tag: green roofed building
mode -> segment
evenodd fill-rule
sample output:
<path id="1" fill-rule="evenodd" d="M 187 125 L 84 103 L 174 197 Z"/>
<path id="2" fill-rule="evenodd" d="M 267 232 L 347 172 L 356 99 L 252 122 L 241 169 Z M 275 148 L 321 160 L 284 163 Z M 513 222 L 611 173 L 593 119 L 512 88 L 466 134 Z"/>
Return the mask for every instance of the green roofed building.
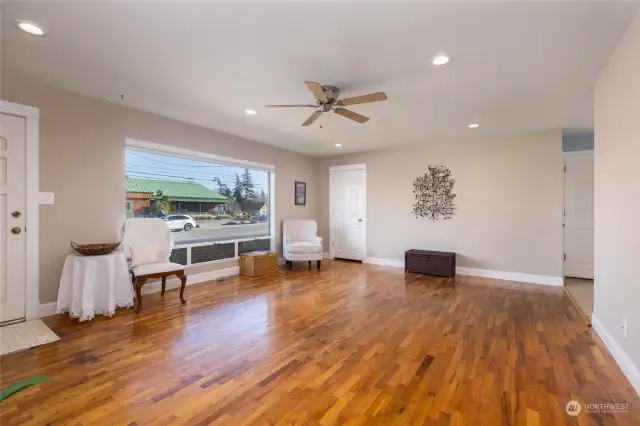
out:
<path id="1" fill-rule="evenodd" d="M 159 192 L 170 201 L 175 208 L 175 212 L 192 213 L 218 213 L 224 211 L 224 206 L 231 201 L 215 191 L 197 183 L 169 181 L 165 180 L 143 179 L 131 178 L 126 176 L 126 208 L 128 217 L 149 215 L 154 201 L 160 198 Z"/>

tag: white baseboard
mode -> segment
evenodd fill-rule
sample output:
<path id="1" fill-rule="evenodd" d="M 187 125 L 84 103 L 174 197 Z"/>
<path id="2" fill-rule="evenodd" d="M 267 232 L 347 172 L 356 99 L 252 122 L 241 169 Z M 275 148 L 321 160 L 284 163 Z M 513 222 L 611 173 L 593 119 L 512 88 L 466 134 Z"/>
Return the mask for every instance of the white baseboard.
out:
<path id="1" fill-rule="evenodd" d="M 187 286 L 220 278 L 230 276 L 234 276 L 239 274 L 239 266 L 195 274 L 187 275 Z M 39 313 L 41 317 L 55 315 L 57 310 L 57 302 L 48 302 L 40 305 Z M 144 285 L 142 289 L 142 295 L 149 294 L 161 291 L 161 281 L 154 281 Z M 166 281 L 166 290 L 177 288 L 179 288 L 181 284 L 180 280 L 175 277 L 172 277 Z"/>
<path id="2" fill-rule="evenodd" d="M 615 340 L 609 331 L 607 330 L 594 313 L 591 317 L 592 329 L 598 334 L 613 357 L 638 394 L 640 395 L 640 369 L 633 362 L 629 356 Z"/>
<path id="3" fill-rule="evenodd" d="M 490 270 L 462 267 L 456 267 L 456 274 L 461 275 L 480 277 L 528 283 L 558 286 L 563 286 L 563 277 L 558 277 L 511 272 Z"/>
<path id="4" fill-rule="evenodd" d="M 39 311 L 39 317 L 45 317 L 53 315 L 55 315 L 57 310 L 57 302 L 48 302 L 50 303 L 46 303 L 40 304 Z"/>
<path id="5" fill-rule="evenodd" d="M 326 259 L 331 259 L 331 257 L 329 253 L 330 252 L 323 252 L 323 258 Z"/>
<path id="6" fill-rule="evenodd" d="M 364 261 L 363 263 L 367 263 L 376 265 L 393 267 L 404 268 L 404 261 L 400 260 L 389 259 L 383 258 L 375 258 L 367 257 Z"/>
<path id="7" fill-rule="evenodd" d="M 456 267 L 456 274 L 460 275 L 481 277 L 504 280 L 521 282 L 539 284 L 559 286 L 563 285 L 563 277 L 546 276 L 511 272 L 461 267 Z M 404 268 L 404 261 L 400 260 L 381 258 L 367 258 L 364 263 L 368 263 L 377 265 Z"/>

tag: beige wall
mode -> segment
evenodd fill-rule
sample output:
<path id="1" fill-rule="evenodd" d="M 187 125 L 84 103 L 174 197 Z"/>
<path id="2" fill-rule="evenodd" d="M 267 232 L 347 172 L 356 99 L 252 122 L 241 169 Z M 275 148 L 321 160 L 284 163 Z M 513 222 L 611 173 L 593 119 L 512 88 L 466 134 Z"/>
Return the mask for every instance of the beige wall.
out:
<path id="1" fill-rule="evenodd" d="M 640 308 L 640 270 L 638 266 L 640 251 L 640 48 L 640 17 L 639 13 L 598 78 L 594 89 L 595 137 L 594 165 L 595 203 L 594 227 L 595 257 L 595 316 L 633 361 L 636 371 L 636 389 L 640 389 Z M 628 324 L 628 338 L 624 337 L 622 327 L 625 318 Z"/>
<path id="2" fill-rule="evenodd" d="M 368 168 L 367 203 L 367 257 L 403 260 L 405 250 L 412 248 L 452 251 L 458 253 L 458 266 L 560 277 L 562 273 L 563 156 L 561 145 L 562 131 L 550 131 L 494 139 L 442 142 L 425 145 L 328 158 L 322 161 L 320 174 L 321 200 L 328 200 L 329 186 L 329 166 L 366 163 Z M 413 202 L 412 184 L 415 178 L 426 173 L 428 165 L 443 165 L 450 168 L 456 181 L 455 188 L 457 211 L 455 217 L 451 220 L 433 222 L 425 219 L 416 219 L 411 213 Z M 320 215 L 321 236 L 328 242 L 329 204 L 322 203 Z"/>
<path id="3" fill-rule="evenodd" d="M 280 236 L 280 223 L 283 218 L 316 218 L 319 204 L 318 164 L 316 159 L 245 139 L 191 125 L 99 100 L 41 85 L 25 77 L 8 72 L 2 72 L 1 99 L 40 108 L 40 191 L 55 192 L 55 205 L 41 205 L 40 214 L 41 237 L 40 242 L 40 303 L 56 301 L 61 269 L 71 241 L 80 243 L 117 241 L 124 216 L 125 180 L 124 144 L 127 137 L 273 165 L 276 167 L 275 204 L 277 235 Z M 307 182 L 308 199 L 305 207 L 293 206 L 294 184 L 296 180 Z M 224 262 L 216 267 L 228 267 L 230 263 Z"/>

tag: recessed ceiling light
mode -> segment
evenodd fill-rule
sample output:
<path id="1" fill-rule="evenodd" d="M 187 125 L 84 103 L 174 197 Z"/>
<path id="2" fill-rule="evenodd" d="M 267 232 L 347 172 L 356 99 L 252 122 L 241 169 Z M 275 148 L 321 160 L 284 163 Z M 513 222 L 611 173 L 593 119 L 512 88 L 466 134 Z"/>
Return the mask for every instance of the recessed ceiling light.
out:
<path id="1" fill-rule="evenodd" d="M 256 115 L 257 113 L 258 112 L 252 109 L 249 109 L 245 110 L 245 112 L 247 115 Z"/>
<path id="2" fill-rule="evenodd" d="M 442 65 L 447 64 L 450 60 L 450 58 L 448 56 L 444 55 L 439 55 L 435 57 L 434 57 L 432 61 L 433 65 L 439 66 Z"/>
<path id="3" fill-rule="evenodd" d="M 17 27 L 26 32 L 32 35 L 38 36 L 42 36 L 46 33 L 45 32 L 44 28 L 32 22 L 24 21 L 17 21 L 15 22 L 17 26 Z"/>
<path id="4" fill-rule="evenodd" d="M 471 128 L 475 128 L 479 127 L 479 124 L 475 123 L 471 123 L 473 124 L 469 124 L 468 127 Z"/>
<path id="5" fill-rule="evenodd" d="M 342 147 L 342 144 L 338 143 L 337 144 L 336 142 L 335 147 Z"/>

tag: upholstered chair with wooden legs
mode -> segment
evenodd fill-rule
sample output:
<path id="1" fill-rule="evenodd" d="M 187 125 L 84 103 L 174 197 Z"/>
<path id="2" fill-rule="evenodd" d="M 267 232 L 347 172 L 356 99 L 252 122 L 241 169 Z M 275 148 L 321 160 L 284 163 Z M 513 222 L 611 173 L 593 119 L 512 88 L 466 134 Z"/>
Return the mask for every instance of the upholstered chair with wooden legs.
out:
<path id="1" fill-rule="evenodd" d="M 313 220 L 303 220 L 287 219 L 283 221 L 283 255 L 290 270 L 294 261 L 309 261 L 309 269 L 314 260 L 317 264 L 317 269 L 320 269 L 323 255 L 323 242 L 321 237 L 317 236 L 317 223 Z"/>
<path id="2" fill-rule="evenodd" d="M 123 249 L 129 262 L 133 286 L 136 293 L 137 303 L 136 314 L 140 311 L 142 304 L 142 298 L 141 289 L 148 279 L 161 279 L 162 284 L 161 295 L 164 296 L 167 278 L 174 275 L 181 281 L 180 296 L 181 303 L 185 304 L 184 294 L 187 278 L 184 272 L 184 266 L 179 264 L 170 262 L 169 258 L 173 247 L 173 242 L 170 230 L 164 221 L 160 219 L 148 219 L 136 218 L 125 221 L 122 243 Z"/>

